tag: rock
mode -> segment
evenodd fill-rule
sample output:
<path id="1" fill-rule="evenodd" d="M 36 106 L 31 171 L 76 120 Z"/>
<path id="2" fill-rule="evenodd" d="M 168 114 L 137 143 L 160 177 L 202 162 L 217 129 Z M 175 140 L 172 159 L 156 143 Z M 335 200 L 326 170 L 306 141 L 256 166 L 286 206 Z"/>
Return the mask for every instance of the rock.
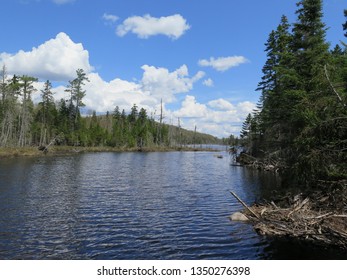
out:
<path id="1" fill-rule="evenodd" d="M 264 169 L 266 170 L 264 171 L 273 171 L 275 168 L 275 166 L 270 164 L 268 165 L 266 165 Z"/>
<path id="2" fill-rule="evenodd" d="M 249 219 L 243 214 L 239 212 L 237 212 L 233 213 L 233 214 L 229 216 L 229 219 L 232 221 L 243 221 L 241 222 L 249 221 Z"/>

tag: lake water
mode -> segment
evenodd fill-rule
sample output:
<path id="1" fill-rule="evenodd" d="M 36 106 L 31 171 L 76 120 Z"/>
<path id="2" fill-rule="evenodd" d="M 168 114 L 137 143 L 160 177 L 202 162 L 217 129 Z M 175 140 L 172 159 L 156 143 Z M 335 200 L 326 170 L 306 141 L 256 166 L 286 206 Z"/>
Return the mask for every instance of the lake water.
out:
<path id="1" fill-rule="evenodd" d="M 267 196 L 276 185 L 275 177 L 249 169 L 230 165 L 230 159 L 226 151 L 221 151 L 223 158 L 217 158 L 215 152 L 118 153 L 77 154 L 72 156 L 0 159 L 0 259 L 213 259 L 257 259 L 344 258 L 335 253 L 318 251 L 308 249 L 281 241 L 272 241 L 256 234 L 250 224 L 230 222 L 227 216 L 236 211 L 242 210 L 242 206 L 230 195 L 229 190 L 233 190 L 248 204 Z"/>

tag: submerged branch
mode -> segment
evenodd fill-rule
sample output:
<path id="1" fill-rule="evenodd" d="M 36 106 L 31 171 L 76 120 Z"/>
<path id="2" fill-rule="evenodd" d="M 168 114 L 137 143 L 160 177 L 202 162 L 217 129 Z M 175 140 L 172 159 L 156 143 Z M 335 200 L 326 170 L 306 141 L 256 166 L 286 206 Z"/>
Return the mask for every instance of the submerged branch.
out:
<path id="1" fill-rule="evenodd" d="M 293 238 L 301 240 L 317 242 L 324 245 L 332 245 L 347 249 L 347 227 L 346 220 L 347 216 L 346 211 L 346 207 L 338 208 L 335 203 L 335 208 L 332 209 L 326 206 L 330 205 L 329 201 L 333 202 L 337 197 L 344 197 L 344 190 L 342 193 L 338 192 L 333 195 L 321 195 L 315 194 L 310 200 L 308 197 L 304 198 L 300 195 L 296 196 L 289 205 L 284 208 L 279 207 L 273 202 L 263 205 L 254 205 L 250 207 L 246 206 L 239 200 L 252 215 L 251 217 L 248 217 L 253 224 L 254 228 L 259 234 L 276 237 L 280 237 Z M 236 198 L 238 196 L 231 192 Z M 286 196 L 285 200 L 289 199 Z"/>

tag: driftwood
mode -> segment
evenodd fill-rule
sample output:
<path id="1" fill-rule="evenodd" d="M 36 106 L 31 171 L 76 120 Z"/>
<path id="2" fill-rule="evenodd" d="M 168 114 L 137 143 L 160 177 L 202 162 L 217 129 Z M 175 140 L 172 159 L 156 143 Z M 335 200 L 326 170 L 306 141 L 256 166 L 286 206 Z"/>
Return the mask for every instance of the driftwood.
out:
<path id="1" fill-rule="evenodd" d="M 259 159 L 248 154 L 244 152 L 243 152 L 238 156 L 236 158 L 236 163 L 237 163 L 242 166 L 250 166 L 260 170 L 278 172 L 281 167 L 281 165 L 279 161 L 274 160 L 270 158 L 264 159 L 264 161 L 259 160 Z"/>
<path id="2" fill-rule="evenodd" d="M 245 204 L 247 203 L 245 203 L 232 191 L 229 192 L 245 207 L 252 215 L 258 219 L 259 219 L 259 216 L 250 208 Z"/>
<path id="3" fill-rule="evenodd" d="M 61 139 L 61 137 L 62 139 L 64 135 L 65 134 L 61 133 L 60 134 L 54 137 L 47 146 L 42 145 L 38 147 L 38 151 L 39 150 L 45 153 L 45 154 L 48 153 L 48 149 L 50 146 L 55 144 L 56 142 L 57 141 Z"/>
<path id="4" fill-rule="evenodd" d="M 261 235 L 276 237 L 294 238 L 300 240 L 311 241 L 325 245 L 334 245 L 347 250 L 347 218 L 346 207 L 343 209 L 331 209 L 321 208 L 322 202 L 326 205 L 329 205 L 330 197 L 317 197 L 316 201 L 307 197 L 297 196 L 292 199 L 291 204 L 286 207 L 278 207 L 274 201 L 261 205 L 256 204 L 249 207 L 242 202 L 233 194 L 236 199 L 248 210 L 244 213 L 253 225 L 255 230 Z M 252 213 L 250 216 L 248 213 Z"/>

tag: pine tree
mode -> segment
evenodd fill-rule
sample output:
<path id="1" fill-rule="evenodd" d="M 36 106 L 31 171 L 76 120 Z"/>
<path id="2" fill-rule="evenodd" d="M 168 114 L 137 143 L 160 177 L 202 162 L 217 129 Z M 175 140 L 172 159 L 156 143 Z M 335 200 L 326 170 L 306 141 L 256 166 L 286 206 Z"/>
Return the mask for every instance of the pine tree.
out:
<path id="1" fill-rule="evenodd" d="M 19 86 L 17 77 L 15 74 L 9 82 L 6 69 L 4 65 L 1 72 L 0 91 L 1 89 L 0 118 L 1 125 L 0 136 L 0 146 L 7 146 L 14 143 L 15 129 L 15 121 L 18 116 L 18 107 L 17 101 L 19 94 Z"/>
<path id="2" fill-rule="evenodd" d="M 78 128 L 78 121 L 80 117 L 80 107 L 84 107 L 85 105 L 83 102 L 83 98 L 84 98 L 86 94 L 86 90 L 83 90 L 83 85 L 85 85 L 85 82 L 89 82 L 89 80 L 86 73 L 85 73 L 83 69 L 78 69 L 76 72 L 77 76 L 74 80 L 70 81 L 65 91 L 70 93 L 69 107 L 70 111 L 70 118 L 71 126 L 72 130 L 77 130 Z"/>
<path id="3" fill-rule="evenodd" d="M 31 123 L 33 119 L 33 103 L 31 98 L 31 94 L 37 90 L 33 87 L 33 83 L 37 81 L 37 78 L 32 77 L 23 75 L 19 79 L 19 84 L 21 91 L 22 97 L 21 112 L 19 118 L 19 127 L 18 146 L 23 147 L 27 145 L 31 144 L 31 136 L 30 129 Z"/>
<path id="4" fill-rule="evenodd" d="M 38 112 L 39 122 L 41 122 L 41 127 L 39 145 L 43 145 L 47 144 L 48 141 L 50 141 L 51 133 L 52 128 L 53 130 L 54 123 L 56 116 L 56 111 L 52 89 L 52 85 L 50 81 L 48 80 L 44 83 L 44 87 L 41 91 L 41 96 L 42 100 L 39 104 L 39 110 Z"/>

